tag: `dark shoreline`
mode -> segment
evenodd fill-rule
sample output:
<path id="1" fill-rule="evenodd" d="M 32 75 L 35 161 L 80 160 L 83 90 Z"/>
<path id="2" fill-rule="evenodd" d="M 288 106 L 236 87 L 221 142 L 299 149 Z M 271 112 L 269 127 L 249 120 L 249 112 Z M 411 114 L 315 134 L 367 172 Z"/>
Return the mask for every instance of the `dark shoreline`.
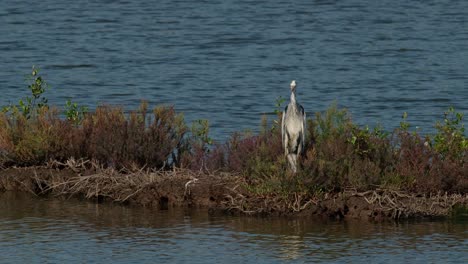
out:
<path id="1" fill-rule="evenodd" d="M 468 205 L 468 194 L 437 194 L 426 196 L 407 193 L 400 191 L 379 189 L 362 192 L 350 190 L 334 193 L 324 193 L 314 196 L 294 193 L 285 197 L 272 195 L 264 196 L 252 193 L 243 187 L 243 178 L 232 174 L 220 173 L 209 174 L 187 170 L 159 171 L 155 172 L 139 171 L 132 173 L 120 173 L 111 169 L 91 169 L 36 167 L 10 168 L 0 170 L 0 191 L 26 191 L 38 196 L 48 196 L 78 197 L 97 202 L 109 202 L 149 207 L 159 210 L 164 210 L 174 207 L 197 208 L 207 208 L 212 214 L 226 214 L 260 216 L 315 217 L 334 219 L 357 219 L 374 221 L 425 218 L 451 218 L 457 210 L 467 211 Z"/>

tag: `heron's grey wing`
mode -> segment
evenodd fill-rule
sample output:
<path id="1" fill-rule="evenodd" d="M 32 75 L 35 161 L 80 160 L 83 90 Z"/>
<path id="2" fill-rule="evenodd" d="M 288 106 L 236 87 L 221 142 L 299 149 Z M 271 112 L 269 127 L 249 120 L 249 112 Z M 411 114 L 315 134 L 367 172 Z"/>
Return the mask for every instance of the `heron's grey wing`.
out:
<path id="1" fill-rule="evenodd" d="M 302 143 L 302 149 L 304 152 L 305 145 L 305 141 L 306 125 L 307 120 L 306 118 L 306 114 L 303 107 L 301 105 L 301 110 L 303 118 L 302 123 L 301 131 L 302 136 L 302 140 L 301 145 Z"/>
<path id="2" fill-rule="evenodd" d="M 302 142 L 303 148 L 302 147 L 303 151 L 305 147 L 305 139 L 306 129 L 307 123 L 306 114 L 304 111 L 303 118 L 302 133 Z"/>
<path id="3" fill-rule="evenodd" d="M 286 105 L 285 109 L 282 114 L 282 118 L 281 129 L 282 142 L 284 142 L 285 132 L 285 118 L 287 110 L 287 106 Z"/>

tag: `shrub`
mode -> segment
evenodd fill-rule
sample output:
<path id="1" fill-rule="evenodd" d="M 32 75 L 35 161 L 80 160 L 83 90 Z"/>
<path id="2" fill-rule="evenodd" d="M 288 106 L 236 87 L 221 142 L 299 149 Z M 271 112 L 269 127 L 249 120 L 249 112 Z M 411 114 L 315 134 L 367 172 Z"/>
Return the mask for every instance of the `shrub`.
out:
<path id="1" fill-rule="evenodd" d="M 33 66 L 30 74 L 26 76 L 26 80 L 28 83 L 28 89 L 31 93 L 31 95 L 19 100 L 17 105 L 12 105 L 6 106 L 2 108 L 2 112 L 8 113 L 9 112 L 15 115 L 21 115 L 27 119 L 31 118 L 36 116 L 38 112 L 42 110 L 42 108 L 48 108 L 48 100 L 43 95 L 45 91 L 50 87 L 48 85 L 39 74 L 39 70 Z"/>
<path id="2" fill-rule="evenodd" d="M 467 139 L 464 133 L 464 127 L 462 121 L 463 115 L 455 112 L 453 108 L 444 113 L 444 123 L 438 122 L 436 124 L 437 133 L 432 140 L 430 136 L 422 137 L 417 131 L 409 132 L 410 125 L 406 122 L 401 122 L 405 125 L 396 130 L 395 150 L 393 170 L 387 173 L 386 180 L 399 188 L 421 193 L 449 192 L 454 193 L 459 192 L 464 193 L 468 192 L 468 169 L 466 165 L 468 160 L 466 143 Z"/>
<path id="3" fill-rule="evenodd" d="M 81 123 L 84 118 L 84 117 L 88 111 L 88 108 L 84 106 L 78 106 L 77 103 L 71 103 L 73 102 L 69 99 L 66 103 L 65 108 L 65 115 L 67 119 L 68 120 L 72 122 L 76 125 L 82 124 Z"/>
<path id="4" fill-rule="evenodd" d="M 176 114 L 173 107 L 156 107 L 153 111 L 152 117 L 147 115 L 147 103 L 142 103 L 138 112 L 131 112 L 128 117 L 124 114 L 122 109 L 113 107 L 105 106 L 98 107 L 94 113 L 86 115 L 82 123 L 82 129 L 85 136 L 85 142 L 83 142 L 83 147 L 86 151 L 85 156 L 99 161 L 108 166 L 119 167 L 126 167 L 134 165 L 155 168 L 169 167 L 173 165 L 173 154 L 182 143 L 186 130 L 182 115 Z"/>
<path id="5" fill-rule="evenodd" d="M 79 158 L 94 159 L 103 165 L 119 168 L 130 167 L 134 165 L 155 168 L 169 167 L 173 165 L 172 155 L 182 143 L 186 130 L 183 120 L 183 116 L 176 114 L 172 107 L 158 107 L 154 109 L 153 116 L 147 116 L 145 103 L 143 103 L 138 112 L 133 112 L 127 117 L 121 108 L 106 106 L 98 107 L 94 113 L 90 113 L 83 117 L 81 126 L 77 126 L 74 120 L 61 120 L 57 110 L 42 109 L 34 119 L 28 119 L 21 115 L 8 115 L 4 113 L 0 116 L 0 148 L 2 152 L 2 164 L 11 163 L 22 166 L 42 164 L 51 159 L 62 161 L 72 157 Z"/>
<path id="6" fill-rule="evenodd" d="M 465 135 L 465 130 L 463 122 L 463 114 L 455 112 L 454 108 L 450 107 L 444 114 L 444 118 L 443 122 L 437 122 L 435 126 L 438 132 L 434 137 L 433 148 L 444 158 L 461 161 L 466 154 L 468 150 L 468 140 Z"/>
<path id="7" fill-rule="evenodd" d="M 205 119 L 200 119 L 193 122 L 191 127 L 190 134 L 184 144 L 181 148 L 181 152 L 179 165 L 182 167 L 194 170 L 206 170 L 211 171 L 221 167 L 223 167 L 224 159 L 223 152 L 219 146 L 215 147 L 213 152 L 211 147 L 214 143 L 209 134 L 209 121 Z"/>
<path id="8" fill-rule="evenodd" d="M 313 189 L 340 190 L 346 188 L 367 189 L 382 183 L 382 177 L 388 168 L 392 163 L 392 147 L 388 138 L 388 133 L 384 132 L 379 126 L 372 130 L 367 127 L 361 128 L 354 124 L 346 109 L 338 109 L 334 104 L 323 113 L 317 113 L 315 120 L 310 120 L 308 125 L 309 135 L 309 144 L 306 151 L 306 156 L 303 163 L 303 172 L 313 179 Z"/>
<path id="9" fill-rule="evenodd" d="M 28 119 L 28 116 L 14 114 L 10 115 L 3 113 L 0 117 L 0 132 L 1 138 L 0 147 L 3 151 L 4 155 L 3 163 L 13 163 L 20 166 L 29 165 L 35 165 L 43 163 L 52 157 L 54 159 L 60 148 L 66 148 L 60 142 L 64 135 L 69 132 L 69 128 L 63 128 L 64 124 L 60 118 L 56 109 L 41 108 L 34 119 Z"/>

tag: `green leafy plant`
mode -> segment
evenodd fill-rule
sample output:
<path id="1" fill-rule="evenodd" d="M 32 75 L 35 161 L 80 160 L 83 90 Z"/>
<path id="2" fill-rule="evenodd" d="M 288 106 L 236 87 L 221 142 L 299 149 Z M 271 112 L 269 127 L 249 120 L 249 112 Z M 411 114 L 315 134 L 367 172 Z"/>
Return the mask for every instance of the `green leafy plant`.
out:
<path id="1" fill-rule="evenodd" d="M 355 125 L 351 125 L 351 136 L 348 140 L 354 147 L 356 153 L 361 156 L 372 154 L 372 150 L 376 149 L 375 141 L 383 140 L 388 137 L 389 133 L 385 131 L 379 126 L 374 127 L 371 131 L 367 125 L 363 130 Z"/>
<path id="2" fill-rule="evenodd" d="M 273 111 L 276 115 L 277 117 L 278 118 L 273 121 L 273 125 L 271 129 L 273 131 L 281 126 L 281 120 L 283 109 L 283 103 L 285 102 L 285 98 L 281 97 L 283 96 L 278 96 L 280 97 L 277 97 L 275 102 L 274 111 Z"/>
<path id="3" fill-rule="evenodd" d="M 317 135 L 320 140 L 326 139 L 330 137 L 334 137 L 339 134 L 343 134 L 349 129 L 352 124 L 351 119 L 348 113 L 347 109 L 338 109 L 336 102 L 335 102 L 323 113 L 317 112 L 315 122 L 316 122 L 314 134 Z"/>
<path id="4" fill-rule="evenodd" d="M 281 114 L 283 110 L 283 106 L 282 106 L 286 99 L 281 96 L 280 96 L 276 98 L 275 105 L 274 113 L 278 115 Z"/>
<path id="5" fill-rule="evenodd" d="M 400 129 L 405 132 L 407 132 L 410 126 L 410 124 L 407 120 L 408 115 L 407 112 L 404 112 L 402 116 L 402 120 L 403 119 L 400 123 Z"/>
<path id="6" fill-rule="evenodd" d="M 78 106 L 77 103 L 73 103 L 70 99 L 68 99 L 65 106 L 65 115 L 67 119 L 77 125 L 81 124 L 82 121 L 84 117 L 88 111 L 88 108 L 85 106 Z"/>
<path id="7" fill-rule="evenodd" d="M 435 126 L 438 132 L 434 137 L 434 149 L 445 157 L 449 156 L 457 158 L 461 158 L 465 154 L 468 149 L 468 140 L 465 135 L 465 130 L 463 122 L 463 117 L 464 117 L 462 113 L 455 112 L 454 108 L 450 107 L 444 114 L 444 118 L 443 122 L 438 121 Z"/>
<path id="8" fill-rule="evenodd" d="M 200 119 L 192 122 L 192 125 L 190 131 L 190 136 L 186 137 L 179 148 L 178 159 L 177 165 L 185 168 L 196 169 L 208 169 L 206 168 L 214 169 L 217 165 L 213 164 L 223 164 L 223 156 L 219 149 L 210 147 L 213 143 L 212 139 L 209 135 L 209 122 L 205 119 Z"/>
<path id="9" fill-rule="evenodd" d="M 39 111 L 44 108 L 48 108 L 48 100 L 43 95 L 45 91 L 49 88 L 48 84 L 45 81 L 39 74 L 39 70 L 33 65 L 31 74 L 25 77 L 28 84 L 28 88 L 32 95 L 18 101 L 18 105 L 12 105 L 6 106 L 2 108 L 2 112 L 7 113 L 20 114 L 28 119 L 32 117 L 36 117 Z"/>
<path id="10" fill-rule="evenodd" d="M 198 143 L 206 147 L 209 145 L 213 144 L 213 141 L 211 137 L 209 137 L 209 121 L 205 119 L 197 119 L 199 120 L 195 120 L 192 124 L 191 130 L 192 134 Z"/>

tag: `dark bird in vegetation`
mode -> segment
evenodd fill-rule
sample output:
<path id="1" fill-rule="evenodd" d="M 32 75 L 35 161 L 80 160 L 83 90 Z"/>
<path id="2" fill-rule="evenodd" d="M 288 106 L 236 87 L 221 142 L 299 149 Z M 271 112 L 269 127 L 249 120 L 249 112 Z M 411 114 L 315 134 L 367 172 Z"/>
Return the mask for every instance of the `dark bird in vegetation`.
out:
<path id="1" fill-rule="evenodd" d="M 289 166 L 295 174 L 297 170 L 297 161 L 298 155 L 301 155 L 303 153 L 305 144 L 305 137 L 306 115 L 303 108 L 296 100 L 296 83 L 294 79 L 290 84 L 291 94 L 290 101 L 283 112 L 282 119 L 282 139 L 285 155 L 289 163 Z"/>

